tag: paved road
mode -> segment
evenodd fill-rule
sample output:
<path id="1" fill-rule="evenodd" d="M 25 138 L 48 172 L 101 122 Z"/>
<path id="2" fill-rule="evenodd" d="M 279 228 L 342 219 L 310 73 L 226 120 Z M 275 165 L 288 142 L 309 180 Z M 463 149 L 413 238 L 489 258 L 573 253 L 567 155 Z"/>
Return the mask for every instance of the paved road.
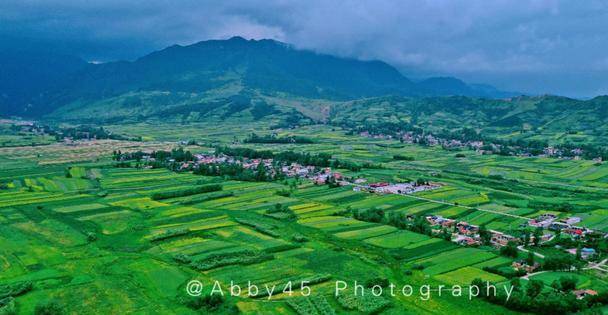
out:
<path id="1" fill-rule="evenodd" d="M 519 278 L 527 280 L 529 280 L 529 277 L 532 276 L 539 274 L 541 274 L 549 271 L 544 270 L 542 271 L 535 272 L 528 274 L 525 275 Z"/>
<path id="2" fill-rule="evenodd" d="M 608 268 L 606 265 L 606 264 L 608 261 L 608 259 L 605 259 L 595 264 L 594 263 L 590 263 L 587 267 L 583 268 L 584 269 L 586 270 L 593 269 L 608 273 Z"/>
<path id="3" fill-rule="evenodd" d="M 522 216 L 511 214 L 493 210 L 479 208 L 477 207 L 466 206 L 444 201 L 430 199 L 428 198 L 417 196 L 409 194 L 399 194 L 402 196 L 434 203 L 448 205 L 461 208 L 479 211 L 491 213 L 499 215 L 511 217 L 520 219 L 529 220 L 529 218 Z M 352 186 L 363 187 L 363 185 L 351 184 Z"/>
<path id="4" fill-rule="evenodd" d="M 521 251 L 526 253 L 531 252 L 527 249 L 525 249 L 523 245 L 519 245 L 521 246 L 517 246 L 517 249 Z M 545 257 L 545 255 L 535 252 L 533 252 L 534 255 L 542 259 L 546 258 Z"/>

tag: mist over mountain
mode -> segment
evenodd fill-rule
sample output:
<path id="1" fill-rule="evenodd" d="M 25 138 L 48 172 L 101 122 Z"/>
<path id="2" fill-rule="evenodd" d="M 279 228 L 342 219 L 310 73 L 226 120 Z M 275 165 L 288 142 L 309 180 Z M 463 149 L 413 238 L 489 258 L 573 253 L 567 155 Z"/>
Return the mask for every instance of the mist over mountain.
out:
<path id="1" fill-rule="evenodd" d="M 49 51 L 38 51 L 9 47 L 0 47 L 0 84 L 0 114 L 26 114 L 33 108 L 38 109 L 52 96 L 48 93 L 56 93 L 64 80 L 82 70 L 88 65 L 85 61 L 77 57 Z"/>
<path id="2" fill-rule="evenodd" d="M 0 60 L 0 108 L 2 115 L 38 116 L 49 113 L 67 104 L 94 102 L 130 92 L 157 91 L 188 93 L 204 93 L 220 89 L 249 90 L 272 95 L 281 94 L 308 98 L 334 100 L 347 100 L 388 95 L 410 96 L 414 97 L 455 95 L 492 98 L 513 96 L 513 93 L 501 92 L 491 87 L 467 84 L 455 78 L 430 78 L 418 83 L 413 82 L 387 63 L 380 61 L 364 61 L 321 54 L 310 51 L 296 49 L 287 44 L 272 40 L 245 40 L 239 36 L 226 40 L 209 40 L 186 46 L 174 45 L 149 54 L 134 61 L 121 61 L 98 64 L 87 63 L 76 57 L 46 51 L 19 53 L 18 49 L 3 51 Z"/>

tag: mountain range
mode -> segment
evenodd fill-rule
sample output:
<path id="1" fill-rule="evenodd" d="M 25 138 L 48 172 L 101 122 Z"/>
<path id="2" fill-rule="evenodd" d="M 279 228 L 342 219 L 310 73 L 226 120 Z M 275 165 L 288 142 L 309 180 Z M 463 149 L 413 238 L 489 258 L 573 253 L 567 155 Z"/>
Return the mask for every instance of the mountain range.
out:
<path id="1" fill-rule="evenodd" d="M 29 117 L 38 117 L 50 114 L 65 107 L 72 109 L 102 102 L 107 103 L 126 95 L 146 95 L 162 93 L 167 98 L 181 102 L 185 95 L 203 98 L 215 95 L 228 95 L 246 92 L 275 96 L 276 95 L 333 101 L 342 101 L 390 95 L 416 97 L 443 96 L 455 95 L 488 98 L 514 97 L 514 93 L 500 91 L 490 86 L 469 84 L 452 77 L 437 77 L 415 82 L 402 75 L 397 69 L 382 61 L 366 61 L 344 58 L 297 49 L 287 44 L 272 40 L 247 40 L 240 37 L 234 37 L 227 40 L 209 40 L 186 46 L 174 45 L 132 61 L 121 61 L 96 64 L 86 62 L 80 58 L 43 49 L 37 50 L 26 50 L 15 47 L 3 47 L 0 51 L 0 116 L 15 115 Z M 156 106 L 173 105 L 173 101 L 166 100 Z"/>

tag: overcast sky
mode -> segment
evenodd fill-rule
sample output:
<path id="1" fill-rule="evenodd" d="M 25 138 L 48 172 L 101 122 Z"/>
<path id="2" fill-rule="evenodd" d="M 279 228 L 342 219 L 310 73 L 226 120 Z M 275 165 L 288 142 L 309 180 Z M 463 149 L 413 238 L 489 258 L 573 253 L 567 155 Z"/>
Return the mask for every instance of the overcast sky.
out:
<path id="1" fill-rule="evenodd" d="M 532 93 L 548 93 L 578 97 L 587 97 L 608 93 L 608 1 L 549 1 L 500 0 L 392 1 L 388 0 L 362 1 L 317 0 L 297 1 L 267 0 L 256 1 L 144 0 L 127 1 L 121 0 L 0 0 L 0 36 L 14 40 L 23 38 L 56 46 L 91 61 L 105 61 L 121 59 L 132 59 L 172 44 L 188 44 L 203 40 L 228 38 L 237 35 L 247 38 L 271 38 L 290 43 L 299 48 L 311 49 L 320 52 L 364 59 L 380 59 L 393 65 L 413 79 L 436 75 L 456 76 L 470 83 L 488 83 L 502 89 Z"/>

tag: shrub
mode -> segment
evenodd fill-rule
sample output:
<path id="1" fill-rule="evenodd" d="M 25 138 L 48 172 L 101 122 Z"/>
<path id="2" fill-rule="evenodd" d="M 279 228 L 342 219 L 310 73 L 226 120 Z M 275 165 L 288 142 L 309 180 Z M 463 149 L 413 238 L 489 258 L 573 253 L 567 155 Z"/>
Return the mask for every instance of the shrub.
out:
<path id="1" fill-rule="evenodd" d="M 205 185 L 193 188 L 184 189 L 160 192 L 152 194 L 151 198 L 154 200 L 159 200 L 172 198 L 188 196 L 203 193 L 218 191 L 222 190 L 222 186 L 218 184 L 212 184 L 208 185 Z"/>
<path id="2" fill-rule="evenodd" d="M 0 299 L 0 315 L 12 315 L 17 314 L 16 307 L 15 299 L 12 297 L 6 297 L 8 298 Z"/>
<path id="3" fill-rule="evenodd" d="M 97 236 L 96 234 L 92 232 L 88 232 L 87 235 L 87 241 L 89 242 L 93 242 L 97 240 Z"/>
<path id="4" fill-rule="evenodd" d="M 174 237 L 189 234 L 190 230 L 186 228 L 179 228 L 177 229 L 170 229 L 165 231 L 165 232 L 155 235 L 150 238 L 151 241 L 158 241 L 163 240 Z"/>
<path id="5" fill-rule="evenodd" d="M 308 242 L 308 238 L 302 235 L 298 235 L 300 234 L 296 235 L 295 235 L 292 237 L 293 241 L 300 243 Z"/>
<path id="6" fill-rule="evenodd" d="M 297 314 L 304 315 L 316 314 L 325 315 L 331 315 L 335 314 L 335 312 L 324 296 L 317 296 L 295 298 L 287 299 L 287 303 Z"/>
<path id="7" fill-rule="evenodd" d="M 58 302 L 53 300 L 49 300 L 51 301 L 39 302 L 36 306 L 34 312 L 34 314 L 39 315 L 59 315 L 64 313 L 62 308 Z"/>
<path id="8" fill-rule="evenodd" d="M 184 264 L 190 264 L 192 261 L 192 259 L 189 255 L 181 253 L 179 253 L 175 255 L 174 254 L 173 258 L 176 262 Z"/>
<path id="9" fill-rule="evenodd" d="M 365 294 L 361 295 L 357 295 L 351 292 L 349 293 L 341 294 L 336 297 L 341 306 L 348 310 L 356 310 L 363 313 L 378 313 L 382 310 L 386 308 L 391 304 L 389 300 L 381 296 L 376 297 L 369 292 L 365 292 Z"/>
<path id="10" fill-rule="evenodd" d="M 204 314 L 212 313 L 225 314 L 238 314 L 239 312 L 235 305 L 228 304 L 222 295 L 214 294 L 212 295 L 207 295 L 199 297 L 190 297 L 183 300 L 183 304 L 184 304 L 189 308 Z"/>
<path id="11" fill-rule="evenodd" d="M 291 191 L 287 189 L 282 189 L 275 192 L 275 193 L 280 196 L 287 197 L 289 197 L 291 195 Z"/>
<path id="12" fill-rule="evenodd" d="M 16 297 L 24 294 L 32 290 L 33 286 L 31 282 L 27 281 L 25 282 L 21 282 L 8 285 L 0 285 L 0 299 L 4 299 L 10 297 Z"/>
<path id="13" fill-rule="evenodd" d="M 242 250 L 233 252 L 217 254 L 212 254 L 204 258 L 191 263 L 192 267 L 198 270 L 204 271 L 229 265 L 240 264 L 253 264 L 272 259 L 273 255 L 266 254 L 261 252 L 249 250 Z"/>
<path id="14" fill-rule="evenodd" d="M 393 158 L 395 160 L 412 161 L 416 160 L 413 158 L 415 157 L 410 156 L 398 155 L 394 155 Z"/>
<path id="15" fill-rule="evenodd" d="M 424 265 L 420 264 L 415 264 L 410 268 L 413 270 L 422 270 L 426 267 Z"/>
<path id="16" fill-rule="evenodd" d="M 378 285 L 384 288 L 388 286 L 389 284 L 389 280 L 386 278 L 379 277 L 375 277 L 375 278 L 368 279 L 365 283 L 365 285 L 367 288 L 371 288 L 377 285 Z"/>

